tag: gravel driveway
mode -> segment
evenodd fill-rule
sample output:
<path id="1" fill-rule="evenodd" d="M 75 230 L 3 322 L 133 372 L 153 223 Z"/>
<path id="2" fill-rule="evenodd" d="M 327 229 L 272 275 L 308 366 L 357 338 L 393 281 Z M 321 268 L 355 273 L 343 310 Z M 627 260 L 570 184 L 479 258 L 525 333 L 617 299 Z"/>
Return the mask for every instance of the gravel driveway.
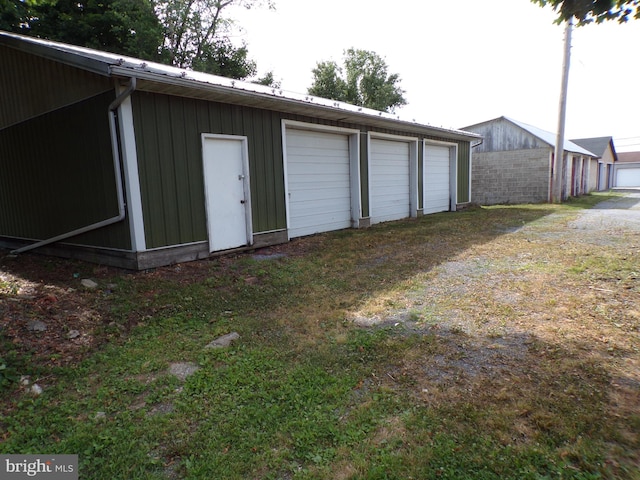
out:
<path id="1" fill-rule="evenodd" d="M 600 232 L 607 233 L 640 232 L 640 190 L 624 191 L 625 196 L 603 201 L 593 208 L 582 212 L 577 220 L 569 223 L 569 227 L 577 229 L 588 230 L 593 233 Z"/>
<path id="2" fill-rule="evenodd" d="M 636 276 L 640 277 L 640 191 L 631 191 L 602 202 L 592 209 L 575 212 L 551 213 L 523 226 L 498 235 L 490 242 L 473 246 L 411 281 L 407 289 L 395 303 L 405 305 L 373 316 L 362 313 L 354 321 L 363 326 L 379 325 L 432 335 L 448 347 L 440 354 L 407 362 L 404 372 L 422 380 L 425 391 L 431 391 L 434 384 L 451 394 L 456 390 L 462 397 L 497 379 L 535 377 L 542 358 L 552 355 L 575 359 L 579 363 L 597 362 L 610 376 L 618 407 L 632 414 L 640 391 L 640 292 Z"/>

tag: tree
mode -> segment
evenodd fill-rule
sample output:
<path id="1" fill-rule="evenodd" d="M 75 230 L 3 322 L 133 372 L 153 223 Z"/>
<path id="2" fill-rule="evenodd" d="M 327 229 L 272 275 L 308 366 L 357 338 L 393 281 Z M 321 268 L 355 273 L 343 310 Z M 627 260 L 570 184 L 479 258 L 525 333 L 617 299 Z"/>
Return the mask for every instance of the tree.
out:
<path id="1" fill-rule="evenodd" d="M 68 43 L 151 60 L 157 59 L 162 35 L 162 29 L 149 0 L 10 0 L 4 2 L 0 12 L 0 25 L 5 29 L 15 32 Z"/>
<path id="2" fill-rule="evenodd" d="M 169 64 L 238 79 L 244 79 L 254 76 L 257 71 L 256 63 L 249 58 L 246 44 L 236 45 L 230 39 L 235 23 L 223 14 L 231 6 L 249 8 L 264 5 L 274 9 L 273 0 L 0 0 L 0 29 L 34 36 Z"/>
<path id="3" fill-rule="evenodd" d="M 265 75 L 254 80 L 251 82 L 253 83 L 278 89 L 281 87 L 281 81 L 275 79 L 273 71 L 268 71 Z"/>
<path id="4" fill-rule="evenodd" d="M 28 19 L 28 13 L 29 3 L 25 1 L 13 0 L 15 1 L 0 1 L 0 30 L 15 32 L 19 32 L 23 23 Z"/>
<path id="5" fill-rule="evenodd" d="M 388 68 L 384 59 L 374 52 L 350 48 L 345 51 L 344 70 L 333 61 L 318 62 L 312 72 L 314 77 L 312 85 L 308 90 L 309 94 L 346 102 L 356 105 L 393 113 L 397 107 L 408 104 L 403 95 L 406 92 L 399 87 L 400 79 L 398 74 L 388 74 Z"/>
<path id="6" fill-rule="evenodd" d="M 257 67 L 255 62 L 248 58 L 248 51 L 245 44 L 239 47 L 235 47 L 227 37 L 215 40 L 202 47 L 202 50 L 198 56 L 191 59 L 188 68 L 198 71 L 204 72 L 235 79 L 243 79 L 255 75 L 257 71 Z"/>
<path id="7" fill-rule="evenodd" d="M 640 19 L 640 0 L 530 0 L 534 3 L 544 6 L 550 5 L 560 15 L 555 22 L 560 23 L 574 17 L 577 21 L 577 25 L 585 25 L 593 22 L 600 23 L 609 20 L 616 20 L 621 23 L 625 23 L 631 18 Z"/>
<path id="8" fill-rule="evenodd" d="M 256 64 L 248 59 L 246 44 L 236 48 L 231 42 L 229 35 L 234 25 L 233 21 L 224 16 L 224 12 L 233 6 L 240 6 L 248 9 L 266 4 L 270 8 L 274 8 L 272 0 L 153 0 L 156 14 L 164 27 L 164 35 L 162 47 L 166 62 L 181 68 L 190 68 L 241 79 L 255 74 Z"/>
<path id="9" fill-rule="evenodd" d="M 312 71 L 314 80 L 312 85 L 308 90 L 308 94 L 340 101 L 348 102 L 347 89 L 346 81 L 342 77 L 343 70 L 333 61 L 324 61 L 316 63 L 316 67 Z"/>

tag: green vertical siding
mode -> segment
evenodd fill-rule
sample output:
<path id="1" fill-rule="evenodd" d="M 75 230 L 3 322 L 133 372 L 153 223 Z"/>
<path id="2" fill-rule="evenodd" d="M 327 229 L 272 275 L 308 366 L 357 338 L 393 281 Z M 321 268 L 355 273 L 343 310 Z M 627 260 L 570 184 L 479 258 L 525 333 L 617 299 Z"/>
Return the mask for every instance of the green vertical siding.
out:
<path id="1" fill-rule="evenodd" d="M 281 123 L 283 119 L 358 129 L 362 132 L 360 136 L 360 165 L 362 216 L 369 216 L 367 132 L 369 128 L 365 125 L 344 124 L 260 109 L 141 91 L 133 93 L 133 106 L 147 249 L 207 240 L 206 216 L 201 139 L 201 133 L 247 136 L 248 142 L 254 234 L 286 229 L 283 156 Z M 469 175 L 468 142 L 459 142 L 458 173 L 458 202 L 463 203 L 469 198 L 468 183 Z M 423 151 L 419 148 L 419 205 L 422 209 L 422 167 Z M 382 133 L 408 135 L 402 131 L 377 129 Z M 437 140 L 452 141 L 446 138 L 433 138 Z"/>
<path id="2" fill-rule="evenodd" d="M 418 147 L 418 170 L 417 174 L 418 182 L 418 210 L 422 210 L 424 207 L 424 142 L 420 140 Z"/>
<path id="3" fill-rule="evenodd" d="M 206 216 L 201 139 L 201 133 L 247 136 L 248 140 L 252 202 L 253 228 L 255 233 L 266 232 L 286 228 L 281 132 L 282 115 L 275 112 L 219 103 L 145 92 L 134 92 L 133 104 L 146 240 L 148 249 L 207 240 Z"/>
<path id="4" fill-rule="evenodd" d="M 366 218 L 370 216 L 369 194 L 369 174 L 368 154 L 369 156 L 368 147 L 368 135 L 364 134 L 360 134 L 360 170 L 361 192 L 362 217 Z"/>
<path id="5" fill-rule="evenodd" d="M 140 95 L 137 91 L 134 95 L 134 119 L 145 228 L 146 242 L 148 248 L 194 242 L 206 238 L 206 219 L 204 215 L 204 191 L 196 187 L 202 184 L 202 173 L 194 178 L 190 172 L 197 172 L 198 166 L 193 158 L 200 155 L 199 145 L 188 141 L 186 131 L 195 116 L 184 116 L 184 109 L 194 102 L 180 97 L 176 102 L 173 97 L 161 96 L 153 96 L 150 101 L 144 102 L 144 108 L 138 108 Z"/>
<path id="6" fill-rule="evenodd" d="M 457 204 L 466 203 L 470 202 L 470 178 L 471 174 L 470 151 L 470 142 L 458 142 L 457 177 Z"/>
<path id="7" fill-rule="evenodd" d="M 112 91 L 73 105 L 44 114 L 4 129 L 0 130 L 0 235 L 40 240 L 52 237 L 116 216 L 118 209 L 108 121 L 108 106 L 116 94 Z M 131 248 L 127 221 L 114 225 L 65 241 L 71 243 L 125 249 Z"/>
<path id="8" fill-rule="evenodd" d="M 109 91 L 113 92 L 113 83 L 111 79 L 56 62 L 0 45 L 0 129 L 4 128 L 75 103 L 103 92 Z"/>

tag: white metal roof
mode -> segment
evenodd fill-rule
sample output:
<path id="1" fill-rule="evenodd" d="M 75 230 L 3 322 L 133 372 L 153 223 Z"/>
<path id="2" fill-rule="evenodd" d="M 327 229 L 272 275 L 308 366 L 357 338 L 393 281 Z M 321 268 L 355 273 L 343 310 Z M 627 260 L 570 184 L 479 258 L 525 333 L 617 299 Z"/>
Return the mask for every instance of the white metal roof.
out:
<path id="1" fill-rule="evenodd" d="M 539 128 L 519 121 L 508 117 L 502 117 L 513 123 L 549 144 L 550 146 L 555 147 L 556 141 L 556 134 L 543 130 Z M 562 148 L 566 151 L 595 157 L 599 156 L 574 143 L 566 139 Z"/>
<path id="2" fill-rule="evenodd" d="M 113 76 L 134 77 L 147 81 L 147 86 L 151 83 L 164 84 L 167 88 L 149 87 L 150 90 L 180 95 L 185 89 L 209 91 L 202 97 L 214 100 L 234 102 L 241 100 L 242 104 L 263 108 L 274 108 L 289 112 L 310 115 L 315 114 L 321 117 L 341 121 L 360 122 L 385 128 L 407 129 L 431 135 L 441 135 L 445 137 L 468 140 L 482 138 L 477 134 L 464 131 L 432 126 L 402 119 L 396 115 L 310 95 L 296 93 L 252 83 L 180 68 L 68 44 L 0 31 L 0 43 L 15 48 L 104 75 Z"/>

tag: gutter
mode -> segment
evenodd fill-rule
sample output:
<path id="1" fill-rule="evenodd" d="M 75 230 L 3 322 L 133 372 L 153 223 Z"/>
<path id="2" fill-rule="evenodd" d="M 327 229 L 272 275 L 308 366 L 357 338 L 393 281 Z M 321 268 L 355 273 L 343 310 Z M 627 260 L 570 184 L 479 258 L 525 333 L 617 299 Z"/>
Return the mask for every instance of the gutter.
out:
<path id="1" fill-rule="evenodd" d="M 125 219 L 126 213 L 126 208 L 123 191 L 124 191 L 120 164 L 120 148 L 117 131 L 116 112 L 120 105 L 136 90 L 136 78 L 131 77 L 128 87 L 113 100 L 108 108 L 109 124 L 112 147 L 113 165 L 115 177 L 118 208 L 118 215 L 84 227 L 44 240 L 37 242 L 15 250 L 11 251 L 11 254 L 17 254 L 32 250 L 53 243 L 110 225 L 117 223 Z"/>

